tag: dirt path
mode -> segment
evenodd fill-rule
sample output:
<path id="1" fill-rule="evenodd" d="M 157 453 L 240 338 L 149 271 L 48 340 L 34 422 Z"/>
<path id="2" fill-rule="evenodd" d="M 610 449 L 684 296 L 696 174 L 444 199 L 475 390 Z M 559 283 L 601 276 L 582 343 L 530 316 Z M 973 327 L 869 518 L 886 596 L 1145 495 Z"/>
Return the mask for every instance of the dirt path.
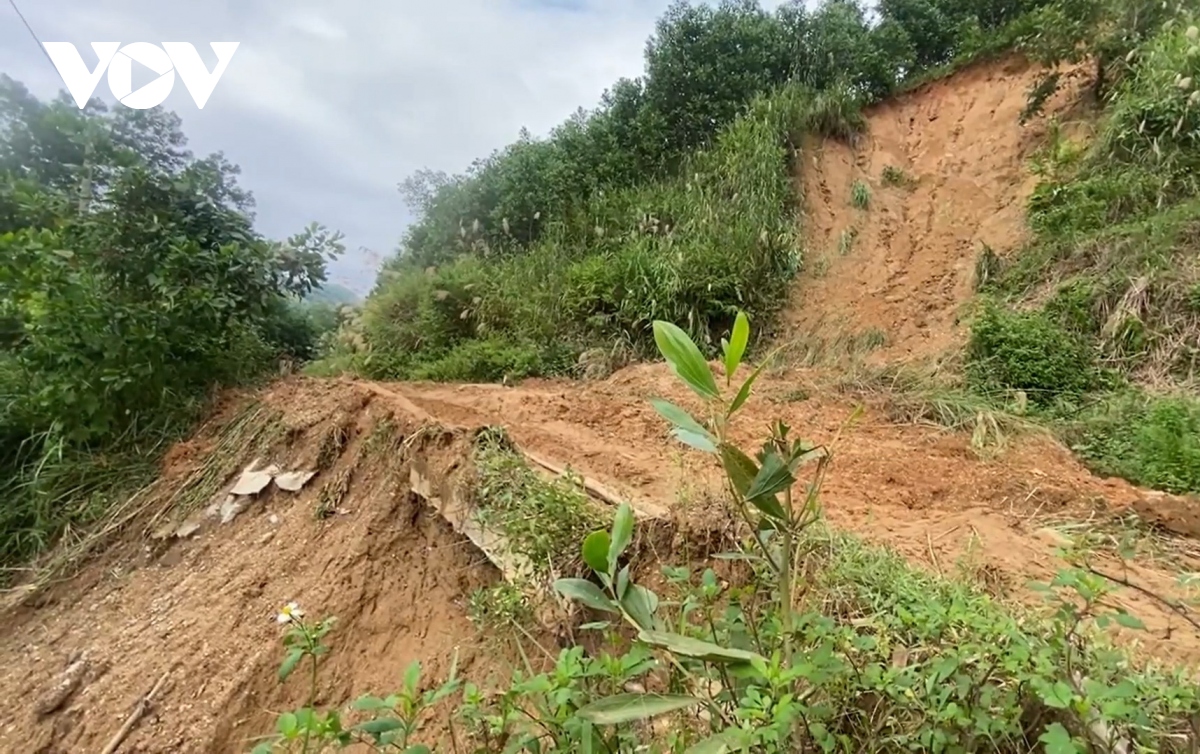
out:
<path id="1" fill-rule="evenodd" d="M 682 519 L 711 513 L 720 488 L 713 459 L 674 442 L 647 399 L 660 395 L 695 410 L 696 402 L 661 364 L 628 368 L 600 382 L 530 381 L 517 387 L 374 383 L 288 378 L 259 396 L 278 424 L 268 456 L 279 463 L 321 470 L 309 487 L 294 495 L 275 491 L 226 524 L 163 544 L 132 525 L 76 579 L 51 588 L 43 601 L 0 616 L 0 752 L 98 752 L 118 729 L 136 699 L 169 670 L 159 703 L 127 740 L 121 752 L 244 752 L 252 736 L 270 729 L 274 714 L 302 703 L 298 685 L 279 686 L 273 674 L 282 656 L 274 611 L 296 599 L 314 615 L 338 615 L 327 672 L 329 704 L 395 686 L 409 661 L 420 658 L 431 675 L 443 675 L 457 652 L 459 669 L 478 679 L 503 670 L 507 661 L 479 636 L 467 618 L 466 602 L 474 588 L 496 581 L 498 573 L 468 541 L 418 501 L 409 486 L 407 451 L 393 441 L 418 436 L 429 422 L 465 427 L 503 425 L 522 448 L 584 473 L 634 502 Z M 870 135 L 858 153 L 836 143 L 808 151 L 801 182 L 807 199 L 808 271 L 797 285 L 787 321 L 794 339 L 878 330 L 887 341 L 874 357 L 890 361 L 938 354 L 958 340 L 957 311 L 970 294 L 975 259 L 983 243 L 1004 254 L 1022 242 L 1024 203 L 1033 181 L 1023 166 L 1041 127 L 1020 128 L 1016 122 L 1033 72 L 1011 62 L 980 65 L 876 107 L 869 113 Z M 785 376 L 765 377 L 739 420 L 735 440 L 757 444 L 770 421 L 782 419 L 808 440 L 836 444 L 822 499 L 829 521 L 937 572 L 964 571 L 1000 595 L 1026 600 L 1026 581 L 1047 578 L 1063 565 L 1055 553 L 1063 538 L 1046 524 L 1054 518 L 1108 517 L 1148 500 L 1151 510 L 1166 504 L 1122 482 L 1093 477 L 1062 447 L 1046 437 L 1023 437 L 996 457 L 979 458 L 967 437 L 936 428 L 892 423 L 874 402 L 854 426 L 842 430 L 857 404 L 841 393 L 822 388 L 830 376 L 795 370 Z M 1200 663 L 1200 636 L 1153 599 L 1126 589 L 1117 600 L 1147 623 L 1148 632 L 1127 635 L 1157 657 L 1184 663 Z M 155 494 L 167 509 L 205 483 L 199 472 L 220 456 L 218 418 L 193 439 L 171 450 Z M 1172 594 L 1176 574 L 1200 567 L 1180 546 L 1174 560 L 1141 558 L 1127 572 L 1131 580 L 1161 594 Z M 76 659 L 86 670 L 56 711 L 43 708 Z M 882 185 L 888 165 L 917 180 L 912 187 Z M 866 211 L 850 206 L 856 179 L 871 188 Z M 225 460 L 217 481 L 224 485 L 251 457 Z"/>
<path id="2" fill-rule="evenodd" d="M 807 205 L 804 226 L 807 266 L 793 293 L 788 324 L 794 337 L 832 336 L 875 331 L 886 334 L 886 345 L 875 353 L 881 361 L 938 355 L 956 342 L 959 307 L 971 296 L 975 262 L 985 244 L 1001 256 L 1019 247 L 1025 238 L 1025 202 L 1037 180 L 1027 169 L 1027 158 L 1045 134 L 1044 119 L 1018 126 L 1028 89 L 1038 73 L 1020 60 L 977 65 L 876 106 L 867 112 L 869 130 L 857 149 L 838 142 L 812 143 L 806 153 L 800 182 Z M 1074 101 L 1085 79 L 1081 70 L 1067 76 L 1064 88 L 1048 105 L 1047 112 L 1060 113 Z M 871 201 L 865 210 L 854 206 L 851 196 L 858 181 L 867 187 Z M 912 184 L 890 185 L 884 175 L 893 168 Z"/>
<path id="3" fill-rule="evenodd" d="M 930 569 L 946 572 L 962 567 L 1005 596 L 1029 600 L 1028 581 L 1050 579 L 1064 563 L 1054 553 L 1064 540 L 1046 525 L 1055 518 L 1113 517 L 1145 495 L 1121 480 L 1095 478 L 1065 448 L 1047 437 L 1027 437 L 994 459 L 980 458 L 965 435 L 922 426 L 900 426 L 870 407 L 856 423 L 841 431 L 858 404 L 806 389 L 813 397 L 795 401 L 798 385 L 812 387 L 798 374 L 786 380 L 760 380 L 756 397 L 739 416 L 738 440 L 757 447 L 769 422 L 779 418 L 791 425 L 797 434 L 815 442 L 830 443 L 840 434 L 822 500 L 832 524 L 893 548 Z M 686 449 L 667 435 L 667 426 L 647 402 L 650 397 L 665 397 L 698 412 L 699 406 L 663 366 L 628 368 L 607 381 L 586 385 L 540 381 L 516 388 L 406 384 L 390 386 L 435 415 L 470 424 L 503 424 L 519 443 L 631 495 L 654 501 L 683 513 L 720 493 L 716 466 L 706 454 Z M 1122 592 L 1119 601 L 1144 619 L 1150 631 L 1136 635 L 1160 657 L 1200 661 L 1200 637 L 1160 604 L 1132 591 Z M 1170 564 L 1141 561 L 1134 567 L 1133 580 L 1165 595 L 1174 594 L 1178 571 L 1200 569 L 1200 561 Z"/>

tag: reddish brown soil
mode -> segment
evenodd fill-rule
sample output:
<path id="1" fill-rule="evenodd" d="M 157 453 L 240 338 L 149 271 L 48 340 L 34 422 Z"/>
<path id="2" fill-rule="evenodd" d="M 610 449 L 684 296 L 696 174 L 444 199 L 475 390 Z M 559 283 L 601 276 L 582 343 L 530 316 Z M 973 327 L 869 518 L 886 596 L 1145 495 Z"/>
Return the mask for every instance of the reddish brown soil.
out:
<path id="1" fill-rule="evenodd" d="M 429 678 L 444 678 L 457 648 L 459 670 L 484 679 L 502 665 L 480 648 L 476 630 L 465 617 L 464 602 L 472 590 L 497 580 L 499 574 L 471 545 L 408 491 L 407 466 L 385 456 L 365 458 L 361 447 L 376 421 L 394 409 L 371 405 L 375 395 L 364 388 L 333 383 L 283 383 L 264 396 L 268 403 L 285 410 L 291 442 L 279 447 L 275 462 L 311 464 L 321 439 L 336 425 L 348 428 L 349 440 L 335 463 L 295 496 L 274 490 L 227 525 L 207 527 L 198 535 L 152 551 L 141 531 L 132 531 L 75 580 L 50 591 L 48 605 L 20 608 L 1 617 L 4 627 L 0 641 L 0 752 L 99 752 L 120 727 L 135 701 L 170 669 L 153 714 L 135 728 L 120 752 L 248 752 L 256 735 L 272 732 L 274 714 L 303 704 L 303 672 L 281 687 L 274 676 L 283 655 L 275 612 L 288 601 L 296 601 L 314 618 L 336 615 L 337 623 L 327 642 L 334 648 L 322 673 L 325 703 L 337 704 L 364 693 L 396 691 L 410 660 L 421 659 Z M 73 657 L 85 654 L 89 668 L 77 692 L 55 713 L 41 719 L 34 709 L 58 682 Z M 322 487 L 348 474 L 349 491 L 332 517 L 317 521 L 315 510 Z M 182 480 L 197 461 L 190 451 L 177 451 L 164 476 Z M 414 426 L 402 409 L 395 411 L 401 435 Z M 202 436 L 189 445 L 211 448 L 214 438 Z"/>
<path id="2" fill-rule="evenodd" d="M 1027 169 L 1027 158 L 1043 140 L 1045 119 L 1034 120 L 1024 127 L 1017 125 L 1027 91 L 1039 73 L 1019 58 L 1003 62 L 979 64 L 873 107 L 868 113 L 869 131 L 855 148 L 833 140 L 813 145 L 805 152 L 800 181 L 808 210 L 803 220 L 807 271 L 794 289 L 790 323 L 795 338 L 879 330 L 887 335 L 887 344 L 877 355 L 888 360 L 937 355 L 955 343 L 960 306 L 971 296 L 975 263 L 985 243 L 1001 256 L 1020 246 L 1025 238 L 1025 202 L 1037 180 Z M 1077 101 L 1086 74 L 1082 67 L 1065 76 L 1065 86 L 1047 105 L 1047 113 L 1058 114 Z M 867 210 L 856 209 L 850 201 L 856 180 L 869 186 L 871 202 Z M 902 170 L 916 185 L 886 186 L 883 173 L 890 166 Z M 856 233 L 852 241 L 843 242 L 844 233 Z"/>
<path id="3" fill-rule="evenodd" d="M 834 459 L 824 485 L 823 503 L 830 522 L 874 542 L 889 545 L 914 561 L 947 573 L 963 566 L 1004 595 L 1029 600 L 1028 581 L 1049 579 L 1065 563 L 1054 554 L 1063 539 L 1045 527 L 1052 520 L 1112 517 L 1134 506 L 1184 504 L 1136 489 L 1121 480 L 1097 478 L 1081 466 L 1066 449 L 1046 436 L 1021 437 L 1005 453 L 982 459 L 965 434 L 891 423 L 880 409 L 870 406 L 854 424 L 842 429 L 860 403 L 816 390 L 819 376 L 795 372 L 787 380 L 766 378 L 759 381 L 755 397 L 739 415 L 734 437 L 751 448 L 762 442 L 768 424 L 779 417 L 807 440 L 834 445 Z M 665 367 L 652 365 L 626 369 L 604 382 L 587 385 L 541 381 L 515 388 L 418 384 L 390 386 L 440 418 L 467 424 L 502 423 L 522 446 L 556 459 L 636 500 L 657 501 L 684 512 L 719 494 L 717 468 L 709 456 L 683 447 L 668 436 L 666 424 L 647 403 L 650 397 L 665 397 L 698 412 L 698 403 Z M 1200 659 L 1200 635 L 1155 601 L 1133 591 L 1123 591 L 1117 599 L 1145 621 L 1150 631 L 1130 636 L 1162 658 L 1192 661 Z M 1174 595 L 1178 571 L 1200 569 L 1200 560 L 1171 564 L 1137 563 L 1130 579 L 1163 595 Z M 814 397 L 790 401 L 799 386 Z"/>
<path id="4" fill-rule="evenodd" d="M 271 492 L 232 521 L 166 547 L 150 538 L 151 521 L 137 520 L 75 578 L 50 588 L 37 602 L 0 615 L 0 752 L 99 752 L 120 727 L 136 699 L 170 671 L 150 715 L 135 727 L 120 752 L 226 752 L 247 750 L 253 736 L 270 730 L 274 714 L 302 703 L 302 683 L 277 684 L 274 674 L 282 655 L 274 612 L 293 599 L 315 616 L 337 615 L 321 703 L 338 704 L 364 692 L 394 689 L 408 661 L 420 658 L 431 677 L 444 676 L 457 647 L 460 671 L 480 681 L 507 668 L 507 659 L 479 637 L 465 615 L 469 592 L 498 578 L 495 568 L 410 491 L 408 474 L 414 451 L 430 462 L 454 462 L 455 446 L 369 448 L 368 440 L 383 417 L 392 417 L 399 437 L 419 437 L 431 418 L 441 425 L 504 425 L 519 445 L 560 466 L 570 466 L 647 510 L 664 510 L 686 519 L 712 518 L 717 470 L 710 458 L 674 442 L 646 399 L 660 395 L 695 409 L 695 401 L 662 366 L 640 366 L 590 384 L 535 380 L 519 386 L 380 385 L 350 381 L 284 380 L 260 397 L 282 414 L 286 431 L 266 459 L 291 468 L 330 461 L 302 493 Z M 1037 125 L 1023 131 L 1015 122 L 1033 73 L 1016 63 L 977 66 L 876 108 L 869 114 L 871 136 L 858 152 L 830 143 L 813 151 L 802 178 L 809 203 L 809 254 L 831 253 L 827 276 L 802 280 L 789 320 L 795 337 L 832 336 L 838 328 L 885 330 L 891 343 L 877 356 L 890 360 L 935 354 L 957 341 L 956 309 L 969 296 L 973 263 L 982 243 L 1002 253 L 1020 245 L 1024 199 L 1032 183 L 1021 162 L 1036 142 Z M 797 371 L 764 379 L 738 421 L 737 440 L 759 441 L 769 421 L 782 417 L 807 439 L 833 445 L 834 457 L 822 496 L 829 521 L 939 572 L 963 568 L 1000 594 L 1024 601 L 1028 579 L 1045 579 L 1062 565 L 1054 549 L 1063 542 L 1046 521 L 1110 515 L 1131 508 L 1167 524 L 1196 522 L 1194 503 L 1148 495 L 1122 482 L 1093 477 L 1058 444 L 1044 437 L 1016 437 L 1007 452 L 981 459 L 965 436 L 929 427 L 893 423 L 877 397 L 854 425 L 842 429 L 857 404 L 848 396 L 826 388 L 828 375 Z M 1149 654 L 1194 665 L 1200 658 L 1200 636 L 1153 599 L 1128 589 L 1117 596 L 1150 630 L 1129 636 Z M 162 509 L 219 448 L 221 416 L 168 454 L 157 493 Z M 1140 559 L 1127 578 L 1154 592 L 1171 596 L 1176 573 L 1200 568 L 1181 547 L 1176 561 Z M 80 653 L 89 664 L 76 692 L 51 714 L 37 710 Z M 890 164 L 919 179 L 915 189 L 884 188 L 879 177 Z M 872 186 L 872 207 L 864 213 L 850 208 L 851 184 L 860 177 Z M 323 494 L 345 488 L 329 519 L 314 516 Z M 836 253 L 838 235 L 855 223 L 860 231 L 847 256 Z M 331 456 L 321 450 L 338 427 L 348 441 Z M 430 735 L 446 749 L 446 730 L 435 725 Z M 228 419 L 238 404 L 227 400 L 221 411 Z"/>

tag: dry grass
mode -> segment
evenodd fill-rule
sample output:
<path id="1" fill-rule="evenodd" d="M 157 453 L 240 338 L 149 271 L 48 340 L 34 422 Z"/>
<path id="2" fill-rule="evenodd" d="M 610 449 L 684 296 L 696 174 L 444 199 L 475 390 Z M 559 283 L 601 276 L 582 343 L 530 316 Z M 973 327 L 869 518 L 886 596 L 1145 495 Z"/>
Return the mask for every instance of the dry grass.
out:
<path id="1" fill-rule="evenodd" d="M 952 377 L 960 372 L 951 364 L 934 362 L 923 366 L 890 365 L 881 367 L 863 365 L 840 376 L 835 387 L 842 392 L 856 396 L 879 406 L 893 423 L 938 427 L 971 434 L 971 447 L 981 455 L 1002 451 L 1011 437 L 1024 434 L 1048 434 L 1049 430 L 1024 415 L 1025 401 L 1020 393 L 991 399 L 969 392 Z"/>
<path id="2" fill-rule="evenodd" d="M 278 412 L 256 401 L 250 403 L 216 430 L 207 424 L 198 428 L 198 436 L 216 432 L 218 439 L 200 467 L 181 479 L 163 476 L 136 491 L 122 502 L 112 507 L 100 525 L 83 531 L 67 531 L 52 552 L 30 566 L 23 584 L 5 592 L 0 610 L 20 604 L 67 576 L 102 546 L 136 525 L 143 534 L 157 530 L 168 520 L 179 522 L 213 498 L 248 458 L 266 451 L 284 436 L 285 430 Z"/>

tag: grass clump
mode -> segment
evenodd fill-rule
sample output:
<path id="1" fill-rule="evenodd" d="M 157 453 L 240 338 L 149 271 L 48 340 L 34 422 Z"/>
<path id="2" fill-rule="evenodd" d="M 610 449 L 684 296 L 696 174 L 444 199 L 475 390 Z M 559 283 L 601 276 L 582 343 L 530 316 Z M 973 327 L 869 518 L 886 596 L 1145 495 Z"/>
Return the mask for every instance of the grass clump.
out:
<path id="1" fill-rule="evenodd" d="M 916 180 L 902 169 L 892 165 L 884 166 L 881 176 L 884 185 L 890 187 L 911 187 L 916 184 Z"/>
<path id="2" fill-rule="evenodd" d="M 1091 407 L 1067 425 L 1065 436 L 1073 447 L 1097 472 L 1125 478 L 1140 485 L 1178 493 L 1200 491 L 1200 401 L 1193 395 L 1154 395 L 1138 390 L 1129 390 Z"/>
<path id="3" fill-rule="evenodd" d="M 527 558 L 538 572 L 572 573 L 580 568 L 575 544 L 604 521 L 578 482 L 570 477 L 550 480 L 534 472 L 500 430 L 486 430 L 477 438 L 473 458 L 478 478 L 475 490 L 481 524 L 503 534 L 514 552 Z"/>
<path id="4" fill-rule="evenodd" d="M 1013 312 L 987 302 L 973 321 L 966 356 L 966 372 L 969 385 L 983 394 L 996 394 L 1005 391 L 1022 391 L 1033 405 L 1046 407 L 1061 399 L 1078 399 L 1097 383 L 1094 355 L 1087 344 L 1039 312 Z"/>
<path id="5" fill-rule="evenodd" d="M 854 207 L 861 210 L 866 210 L 870 207 L 871 195 L 870 190 L 866 183 L 860 180 L 856 180 L 852 185 L 851 196 L 851 202 Z"/>

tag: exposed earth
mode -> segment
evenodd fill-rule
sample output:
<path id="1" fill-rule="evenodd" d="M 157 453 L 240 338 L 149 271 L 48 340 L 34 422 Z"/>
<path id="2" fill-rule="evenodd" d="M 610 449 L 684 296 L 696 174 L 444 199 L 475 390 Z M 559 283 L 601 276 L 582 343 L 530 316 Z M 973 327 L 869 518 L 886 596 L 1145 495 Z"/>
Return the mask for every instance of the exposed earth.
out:
<path id="1" fill-rule="evenodd" d="M 279 685 L 279 606 L 295 600 L 313 616 L 336 615 L 324 685 L 333 702 L 397 685 L 408 662 L 419 658 L 429 676 L 444 676 L 452 663 L 475 679 L 507 672 L 509 659 L 473 627 L 465 613 L 469 593 L 502 577 L 485 555 L 411 487 L 414 465 L 445 478 L 463 461 L 465 441 L 477 427 L 501 424 L 520 447 L 555 466 L 571 468 L 652 516 L 700 519 L 719 487 L 710 459 L 675 442 L 647 400 L 658 395 L 695 407 L 664 365 L 640 365 L 595 382 L 532 380 L 516 386 L 375 383 L 290 377 L 257 394 L 229 394 L 209 423 L 167 455 L 161 478 L 125 507 L 125 524 L 77 576 L 34 593 L 13 593 L 0 617 L 0 752 L 99 752 L 117 735 L 136 702 L 165 676 L 149 712 L 124 738 L 120 752 L 227 752 L 248 750 L 278 712 L 301 703 L 300 684 Z M 1046 124 L 1016 122 L 1035 71 L 1012 60 L 977 65 L 869 110 L 869 136 L 855 149 L 836 143 L 812 145 L 797 179 L 807 199 L 805 226 L 809 257 L 827 255 L 828 263 L 801 276 L 786 320 L 789 337 L 810 341 L 877 329 L 885 335 L 869 357 L 878 363 L 937 356 L 958 342 L 957 312 L 971 294 L 974 261 L 984 243 L 1003 256 L 1024 239 L 1023 208 L 1033 182 L 1024 166 Z M 831 366 L 792 366 L 762 379 L 735 432 L 743 440 L 759 439 L 769 420 L 783 419 L 809 440 L 832 444 L 834 458 L 822 497 L 829 521 L 935 571 L 965 570 L 1002 598 L 1031 600 L 1025 583 L 1051 575 L 1062 564 L 1055 552 L 1079 521 L 1114 527 L 1131 511 L 1176 531 L 1131 564 L 1124 578 L 1167 596 L 1179 571 L 1200 569 L 1196 504 L 1094 476 L 1053 439 L 1037 432 L 1009 434 L 1003 448 L 983 453 L 969 434 L 902 419 L 885 390 L 849 390 Z M 1157 601 L 1127 588 L 1118 600 L 1145 620 L 1148 630 L 1129 637 L 1144 655 L 1191 664 L 1200 663 L 1200 635 Z M 296 491 L 268 485 L 225 523 L 202 515 L 254 460 L 317 473 Z M 855 180 L 868 184 L 872 203 L 865 211 L 850 204 Z M 1079 75 L 1048 111 L 1066 112 L 1083 81 Z M 913 185 L 884 185 L 881 176 L 888 165 L 901 169 Z"/>

